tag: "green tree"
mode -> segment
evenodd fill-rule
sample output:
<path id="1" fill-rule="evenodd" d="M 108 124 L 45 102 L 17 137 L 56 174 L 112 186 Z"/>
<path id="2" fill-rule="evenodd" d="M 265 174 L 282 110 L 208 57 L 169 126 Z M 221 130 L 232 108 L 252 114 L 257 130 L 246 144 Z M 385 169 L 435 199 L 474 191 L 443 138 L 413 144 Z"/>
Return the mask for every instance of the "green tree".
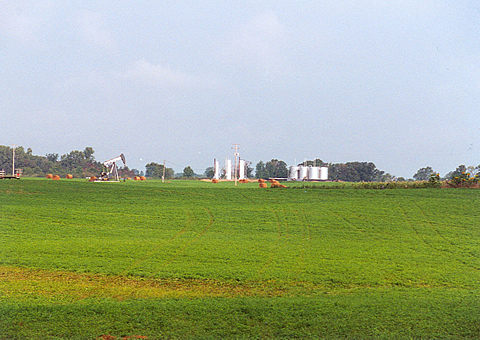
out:
<path id="1" fill-rule="evenodd" d="M 266 171 L 265 164 L 263 161 L 259 161 L 256 165 L 255 170 L 255 178 L 259 179 L 262 178 L 264 178 L 263 179 L 268 177 L 268 175 Z"/>
<path id="2" fill-rule="evenodd" d="M 188 166 L 183 169 L 183 177 L 188 178 L 193 178 L 195 175 L 194 170 L 189 166 Z"/>
<path id="3" fill-rule="evenodd" d="M 413 178 L 417 181 L 425 181 L 429 180 L 430 176 L 435 173 L 431 167 L 430 166 L 426 166 L 428 167 L 420 168 L 413 176 Z"/>
<path id="4" fill-rule="evenodd" d="M 212 179 L 214 176 L 214 168 L 212 167 L 208 167 L 205 169 L 204 176 L 207 178 Z"/>
<path id="5" fill-rule="evenodd" d="M 145 166 L 146 170 L 146 177 L 157 178 L 162 178 L 163 174 L 164 166 L 165 165 L 152 162 Z M 174 173 L 173 169 L 165 167 L 165 179 L 173 178 L 174 177 Z"/>
<path id="6" fill-rule="evenodd" d="M 265 168 L 267 173 L 267 176 L 273 178 L 287 178 L 288 176 L 288 172 L 287 165 L 284 161 L 280 161 L 276 159 L 271 159 L 273 160 L 269 161 L 265 164 Z"/>
<path id="7" fill-rule="evenodd" d="M 334 180 L 346 181 L 351 182 L 365 182 L 380 181 L 385 172 L 377 169 L 374 163 L 370 162 L 346 162 L 348 163 L 329 164 L 329 179 Z"/>

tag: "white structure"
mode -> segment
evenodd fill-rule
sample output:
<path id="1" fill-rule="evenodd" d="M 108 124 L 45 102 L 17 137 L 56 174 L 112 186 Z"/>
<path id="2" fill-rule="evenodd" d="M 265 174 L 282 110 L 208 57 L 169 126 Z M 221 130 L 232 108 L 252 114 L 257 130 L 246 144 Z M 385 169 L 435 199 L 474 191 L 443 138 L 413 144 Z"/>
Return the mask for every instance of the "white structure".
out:
<path id="1" fill-rule="evenodd" d="M 231 161 L 230 159 L 226 159 L 225 172 L 225 179 L 227 180 L 231 180 L 232 178 L 232 166 Z"/>
<path id="2" fill-rule="evenodd" d="M 328 179 L 328 167 L 324 166 L 323 165 L 320 169 L 320 180 L 325 181 L 329 180 Z"/>
<path id="3" fill-rule="evenodd" d="M 320 179 L 319 175 L 320 171 L 320 168 L 318 167 L 314 167 L 310 166 L 309 168 L 308 166 L 308 179 L 311 180 L 318 180 Z"/>
<path id="4" fill-rule="evenodd" d="M 295 180 L 295 181 L 299 179 L 299 166 L 290 166 L 290 174 L 288 179 L 291 180 Z"/>
<path id="5" fill-rule="evenodd" d="M 122 154 L 118 156 L 102 163 L 107 168 L 107 172 L 102 172 L 101 177 L 104 180 L 109 180 L 111 173 L 113 176 L 115 181 L 119 181 L 118 168 L 116 164 L 116 162 L 122 161 L 124 165 L 126 165 L 125 156 Z"/>
<path id="6" fill-rule="evenodd" d="M 239 179 L 245 179 L 245 161 L 241 159 L 240 158 L 239 165 Z"/>
<path id="7" fill-rule="evenodd" d="M 213 178 L 218 180 L 220 178 L 219 167 L 219 163 L 215 158 L 214 160 L 214 174 Z"/>
<path id="8" fill-rule="evenodd" d="M 290 170 L 288 180 L 295 181 L 324 181 L 328 180 L 328 167 L 324 166 L 323 167 L 305 166 L 290 166 Z"/>

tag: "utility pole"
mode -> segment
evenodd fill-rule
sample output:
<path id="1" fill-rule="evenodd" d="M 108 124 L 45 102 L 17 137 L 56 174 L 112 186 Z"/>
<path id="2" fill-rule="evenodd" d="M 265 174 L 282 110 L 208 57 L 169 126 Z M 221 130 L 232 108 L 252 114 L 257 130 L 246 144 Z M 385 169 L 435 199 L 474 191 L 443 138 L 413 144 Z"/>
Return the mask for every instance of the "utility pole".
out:
<path id="1" fill-rule="evenodd" d="M 15 176 L 15 151 L 16 145 L 14 144 L 12 145 L 13 149 L 13 154 L 12 169 L 12 176 Z"/>
<path id="2" fill-rule="evenodd" d="M 235 154 L 234 152 L 235 158 L 235 163 L 234 174 L 235 182 L 235 186 L 237 186 L 237 158 L 239 154 L 238 152 L 239 146 L 239 144 L 233 144 L 233 149 L 235 149 Z"/>
<path id="3" fill-rule="evenodd" d="M 165 161 L 164 159 L 163 166 L 163 170 L 162 179 L 162 183 L 164 183 L 165 173 Z"/>

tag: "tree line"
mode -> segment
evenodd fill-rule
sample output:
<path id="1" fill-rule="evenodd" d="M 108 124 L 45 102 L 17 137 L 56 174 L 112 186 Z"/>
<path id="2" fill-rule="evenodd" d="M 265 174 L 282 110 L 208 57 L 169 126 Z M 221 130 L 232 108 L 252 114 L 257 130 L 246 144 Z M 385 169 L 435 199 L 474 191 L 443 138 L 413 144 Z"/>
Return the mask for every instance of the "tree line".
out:
<path id="1" fill-rule="evenodd" d="M 23 170 L 23 176 L 42 177 L 49 173 L 63 176 L 70 173 L 75 177 L 84 177 L 97 176 L 105 170 L 103 164 L 95 160 L 93 147 L 87 147 L 83 150 L 75 150 L 63 155 L 49 153 L 44 156 L 34 155 L 32 149 L 19 146 L 15 148 L 15 168 Z M 297 164 L 307 166 L 328 166 L 329 180 L 335 181 L 356 182 L 386 182 L 394 180 L 401 181 L 407 181 L 401 177 L 396 177 L 377 168 L 373 162 L 366 162 L 327 163 L 318 158 Z M 288 166 L 284 161 L 272 158 L 269 162 L 259 161 L 253 169 L 251 162 L 246 161 L 244 172 L 247 178 L 287 178 L 289 174 Z M 146 171 L 145 176 L 151 178 L 161 178 L 170 179 L 178 177 L 188 179 L 201 177 L 206 178 L 213 178 L 214 174 L 213 167 L 208 167 L 202 175 L 197 175 L 190 166 L 184 168 L 183 173 L 176 175 L 173 169 L 166 167 L 162 164 L 151 162 L 145 166 Z M 0 170 L 4 170 L 7 174 L 12 172 L 12 165 L 13 149 L 8 146 L 0 145 Z M 467 173 L 474 175 L 480 172 L 480 165 L 476 166 L 459 165 L 455 170 L 448 173 L 440 179 L 449 180 Z M 413 176 L 413 180 L 417 181 L 428 180 L 431 175 L 436 173 L 429 165 L 418 170 Z M 133 177 L 144 173 L 136 169 L 129 169 L 127 165 L 119 168 L 119 176 L 124 177 Z M 223 169 L 222 176 L 226 176 Z"/>
<path id="2" fill-rule="evenodd" d="M 42 177 L 48 174 L 55 174 L 61 176 L 71 174 L 75 177 L 79 178 L 97 176 L 105 170 L 103 164 L 95 160 L 94 155 L 94 151 L 92 147 L 87 147 L 83 150 L 74 150 L 66 154 L 62 155 L 55 153 L 49 153 L 44 156 L 34 155 L 31 148 L 24 149 L 21 145 L 15 148 L 15 169 L 22 169 L 22 175 L 30 177 Z M 13 148 L 0 145 L 0 170 L 4 170 L 7 173 L 11 173 L 13 165 Z M 137 169 L 130 169 L 126 166 L 118 168 L 120 177 L 132 177 L 141 174 Z"/>

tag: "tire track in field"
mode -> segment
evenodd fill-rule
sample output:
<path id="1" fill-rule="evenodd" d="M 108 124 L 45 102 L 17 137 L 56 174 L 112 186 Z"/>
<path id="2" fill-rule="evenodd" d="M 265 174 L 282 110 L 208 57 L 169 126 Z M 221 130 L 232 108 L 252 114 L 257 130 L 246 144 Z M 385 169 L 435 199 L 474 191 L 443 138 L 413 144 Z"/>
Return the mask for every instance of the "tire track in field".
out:
<path id="1" fill-rule="evenodd" d="M 415 203 L 416 208 L 420 211 L 421 214 L 424 218 L 427 225 L 441 238 L 447 243 L 454 248 L 455 248 L 463 252 L 466 252 L 468 255 L 477 259 L 479 258 L 476 254 L 470 251 L 464 249 L 453 242 L 442 234 L 434 225 L 417 203 Z"/>
<path id="2" fill-rule="evenodd" d="M 326 210 L 326 211 L 338 219 L 344 221 L 350 228 L 354 230 L 368 235 L 369 233 L 365 230 L 356 226 L 353 222 L 345 217 L 341 214 L 337 212 L 330 209 Z M 357 219 L 362 219 L 360 216 L 356 215 L 355 217 L 359 218 Z M 364 221 L 366 220 L 364 219 L 363 219 Z"/>
<path id="3" fill-rule="evenodd" d="M 188 218 L 186 223 L 180 231 L 176 233 L 173 237 L 159 244 L 149 251 L 149 252 L 139 259 L 122 271 L 119 275 L 124 275 L 130 270 L 134 268 L 148 260 L 151 259 L 154 254 L 157 253 L 160 248 L 172 242 L 185 232 L 187 228 L 191 226 L 193 220 L 191 212 L 186 209 L 185 210 L 187 214 Z"/>
<path id="4" fill-rule="evenodd" d="M 415 233 L 417 238 L 421 240 L 427 247 L 439 253 L 446 253 L 450 254 L 452 259 L 468 267 L 476 270 L 480 270 L 479 268 L 475 266 L 464 261 L 456 256 L 454 252 L 448 249 L 442 249 L 436 246 L 427 240 L 425 236 L 419 230 L 411 221 L 406 212 L 400 205 L 398 205 L 399 209 L 403 213 L 405 220 L 410 227 Z M 449 242 L 447 242 L 445 238 L 438 233 L 438 230 L 431 225 L 431 223 L 426 222 L 430 229 L 447 243 L 453 245 Z M 419 207 L 415 204 L 416 207 L 425 218 L 425 216 Z"/>
<path id="5" fill-rule="evenodd" d="M 282 223 L 280 217 L 278 213 L 275 209 L 272 208 L 271 210 L 275 216 L 277 223 L 278 234 L 276 242 L 277 242 L 277 246 L 275 251 L 270 253 L 270 255 L 266 262 L 260 268 L 257 272 L 257 276 L 259 277 L 264 274 L 269 267 L 270 267 L 273 260 L 277 255 L 279 252 L 281 248 L 282 233 Z"/>
<path id="6" fill-rule="evenodd" d="M 205 210 L 209 216 L 211 218 L 210 219 L 206 227 L 196 236 L 189 242 L 187 243 L 182 247 L 169 259 L 165 261 L 162 265 L 162 269 L 159 270 L 154 272 L 149 276 L 147 277 L 151 278 L 155 276 L 157 274 L 165 267 L 172 263 L 176 258 L 188 248 L 192 245 L 198 242 L 199 239 L 210 229 L 213 224 L 215 220 L 214 216 L 211 211 L 207 208 L 205 208 Z"/>
<path id="7" fill-rule="evenodd" d="M 292 272 L 294 277 L 298 277 L 301 271 L 306 270 L 306 265 L 305 256 L 310 245 L 311 234 L 310 229 L 310 225 L 303 209 L 302 210 L 302 217 L 299 212 L 295 210 L 295 214 L 297 217 L 297 219 L 300 223 L 301 228 L 300 245 L 300 254 L 296 262 L 295 268 Z"/>

